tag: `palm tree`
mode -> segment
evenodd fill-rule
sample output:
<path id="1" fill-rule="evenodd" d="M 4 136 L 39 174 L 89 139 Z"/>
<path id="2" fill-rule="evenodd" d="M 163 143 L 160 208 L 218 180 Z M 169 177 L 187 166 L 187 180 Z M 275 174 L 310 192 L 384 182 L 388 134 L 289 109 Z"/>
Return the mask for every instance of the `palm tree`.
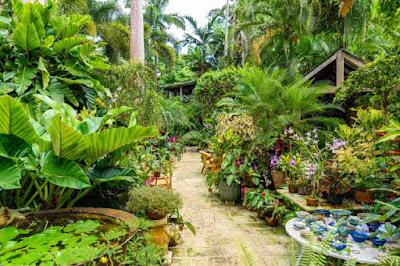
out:
<path id="1" fill-rule="evenodd" d="M 158 69 L 159 57 L 163 57 L 167 64 L 172 65 L 175 59 L 175 50 L 166 43 L 176 43 L 175 37 L 170 34 L 166 32 L 168 28 L 173 25 L 181 29 L 185 29 L 185 24 L 184 19 L 176 14 L 166 14 L 165 9 L 169 3 L 169 0 L 148 0 L 148 2 L 145 9 L 144 20 L 151 28 L 151 31 L 148 46 L 148 50 L 151 50 L 154 55 L 154 65 L 153 69 L 154 73 L 154 89 L 157 90 Z"/>
<path id="2" fill-rule="evenodd" d="M 145 58 L 144 35 L 144 28 L 143 15 L 142 0 L 131 0 L 130 11 L 130 28 L 131 26 L 130 33 L 130 58 L 132 62 L 138 61 L 144 64 Z"/>
<path id="3" fill-rule="evenodd" d="M 229 20 L 230 4 L 230 0 L 227 0 L 227 3 L 225 9 L 225 39 L 224 52 L 224 56 L 225 58 L 228 54 L 229 38 Z"/>
<path id="4" fill-rule="evenodd" d="M 200 51 L 200 59 L 198 63 L 199 67 L 200 73 L 201 74 L 207 71 L 208 67 L 207 57 L 212 45 L 217 43 L 221 44 L 220 40 L 217 42 L 215 37 L 217 32 L 214 26 L 217 24 L 217 20 L 221 15 L 220 11 L 211 17 L 207 25 L 203 27 L 199 27 L 196 20 L 192 17 L 188 16 L 185 17 L 186 19 L 191 25 L 193 29 L 193 34 L 185 33 L 183 44 L 184 46 L 189 44 L 193 44 L 195 46 L 196 50 Z"/>
<path id="5" fill-rule="evenodd" d="M 305 132 L 316 126 L 322 126 L 327 127 L 335 125 L 342 120 L 324 116 L 327 111 L 334 109 L 341 110 L 339 106 L 331 104 L 322 103 L 320 99 L 328 89 L 326 86 L 311 86 L 311 82 L 305 80 L 300 76 L 294 76 L 285 70 L 277 69 L 267 73 L 257 67 L 247 68 L 245 74 L 246 78 L 237 87 L 237 91 L 236 98 L 224 98 L 217 105 L 232 108 L 233 111 L 248 112 L 258 124 L 259 127 L 263 129 L 265 133 L 281 134 L 285 128 L 291 127 L 299 131 Z"/>

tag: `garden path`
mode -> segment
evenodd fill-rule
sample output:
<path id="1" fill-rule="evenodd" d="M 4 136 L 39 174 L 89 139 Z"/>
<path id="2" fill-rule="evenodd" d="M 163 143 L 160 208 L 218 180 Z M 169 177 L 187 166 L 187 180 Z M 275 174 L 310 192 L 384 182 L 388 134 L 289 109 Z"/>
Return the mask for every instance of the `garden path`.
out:
<path id="1" fill-rule="evenodd" d="M 190 266 L 197 265 L 205 266 L 210 265 L 241 265 L 239 245 L 246 245 L 258 264 L 272 266 L 279 265 L 290 265 L 288 259 L 293 241 L 287 235 L 282 227 L 269 227 L 253 213 L 242 207 L 225 205 L 217 196 L 209 193 L 204 177 L 201 173 L 202 165 L 200 155 L 196 150 L 190 148 L 180 162 L 176 163 L 174 168 L 173 183 L 174 191 L 183 196 L 184 206 L 181 213 L 185 220 L 190 221 L 198 231 L 195 237 L 186 227 L 184 231 L 184 243 L 171 249 L 173 253 L 173 266 L 186 265 Z"/>

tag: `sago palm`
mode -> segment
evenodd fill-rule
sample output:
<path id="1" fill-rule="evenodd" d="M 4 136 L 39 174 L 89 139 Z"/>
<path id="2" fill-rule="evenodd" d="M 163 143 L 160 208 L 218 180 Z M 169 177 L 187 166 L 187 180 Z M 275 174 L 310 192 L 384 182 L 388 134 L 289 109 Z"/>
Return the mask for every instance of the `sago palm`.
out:
<path id="1" fill-rule="evenodd" d="M 311 82 L 305 80 L 301 77 L 297 76 L 293 76 L 284 70 L 274 70 L 266 73 L 258 68 L 254 67 L 247 69 L 245 80 L 241 81 L 236 89 L 235 98 L 228 98 L 222 99 L 219 103 L 220 106 L 225 106 L 237 111 L 247 112 L 254 117 L 260 127 L 267 133 L 281 134 L 285 128 L 291 127 L 302 132 L 309 130 L 314 127 L 328 127 L 339 123 L 340 119 L 325 116 L 327 111 L 334 109 L 341 109 L 336 105 L 321 102 L 321 98 L 327 90 L 327 86 L 311 86 Z"/>

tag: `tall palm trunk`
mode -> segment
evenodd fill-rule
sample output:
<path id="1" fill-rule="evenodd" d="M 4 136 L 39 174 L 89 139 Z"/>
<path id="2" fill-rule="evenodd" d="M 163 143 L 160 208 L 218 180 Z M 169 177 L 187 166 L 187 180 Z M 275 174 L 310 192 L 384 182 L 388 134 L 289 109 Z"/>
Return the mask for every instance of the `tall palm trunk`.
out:
<path id="1" fill-rule="evenodd" d="M 158 77 L 157 73 L 158 67 L 158 56 L 157 52 L 155 52 L 154 57 L 154 77 L 153 75 L 154 83 L 154 89 L 156 92 L 158 88 L 157 87 L 157 81 Z"/>
<path id="2" fill-rule="evenodd" d="M 131 0 L 130 19 L 130 58 L 132 62 L 139 61 L 143 64 L 145 59 L 144 36 L 143 12 L 142 5 L 142 0 Z"/>
<path id="3" fill-rule="evenodd" d="M 226 8 L 225 13 L 225 41 L 224 52 L 224 56 L 225 58 L 228 54 L 229 36 L 229 18 L 230 4 L 230 0 L 227 0 Z"/>

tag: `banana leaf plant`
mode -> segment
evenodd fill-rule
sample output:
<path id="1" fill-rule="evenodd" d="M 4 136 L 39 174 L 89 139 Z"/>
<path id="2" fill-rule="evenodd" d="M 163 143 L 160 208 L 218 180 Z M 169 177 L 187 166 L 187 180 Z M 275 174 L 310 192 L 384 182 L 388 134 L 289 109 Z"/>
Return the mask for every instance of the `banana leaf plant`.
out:
<path id="1" fill-rule="evenodd" d="M 32 94 L 37 93 L 49 96 L 61 103 L 67 102 L 76 107 L 88 106 L 89 111 L 93 109 L 97 98 L 104 99 L 109 92 L 100 82 L 96 71 L 109 69 L 106 57 L 97 51 L 105 44 L 94 42 L 94 37 L 81 34 L 88 31 L 89 26 L 92 22 L 90 15 L 55 15 L 55 0 L 48 0 L 44 6 L 37 1 L 33 3 L 29 2 L 24 4 L 18 0 L 10 0 L 12 12 L 0 11 L 0 95 L 9 94 L 20 97 L 25 103 L 33 101 Z"/>
<path id="2" fill-rule="evenodd" d="M 115 168 L 99 168 L 95 165 L 103 158 L 113 152 L 144 138 L 155 137 L 158 133 L 156 128 L 139 126 L 134 123 L 127 127 L 112 128 L 112 118 L 131 109 L 127 107 L 111 110 L 102 117 L 90 117 L 82 121 L 77 119 L 77 112 L 67 104 L 59 104 L 48 96 L 40 95 L 35 95 L 36 99 L 46 104 L 51 108 L 44 112 L 38 122 L 30 117 L 21 102 L 8 95 L 2 95 L 0 99 L 0 190 L 2 190 L 2 206 L 45 208 L 51 208 L 72 207 L 80 199 L 86 195 L 100 183 L 131 178 L 133 174 L 129 169 Z M 7 201 L 11 191 L 15 199 Z"/>

